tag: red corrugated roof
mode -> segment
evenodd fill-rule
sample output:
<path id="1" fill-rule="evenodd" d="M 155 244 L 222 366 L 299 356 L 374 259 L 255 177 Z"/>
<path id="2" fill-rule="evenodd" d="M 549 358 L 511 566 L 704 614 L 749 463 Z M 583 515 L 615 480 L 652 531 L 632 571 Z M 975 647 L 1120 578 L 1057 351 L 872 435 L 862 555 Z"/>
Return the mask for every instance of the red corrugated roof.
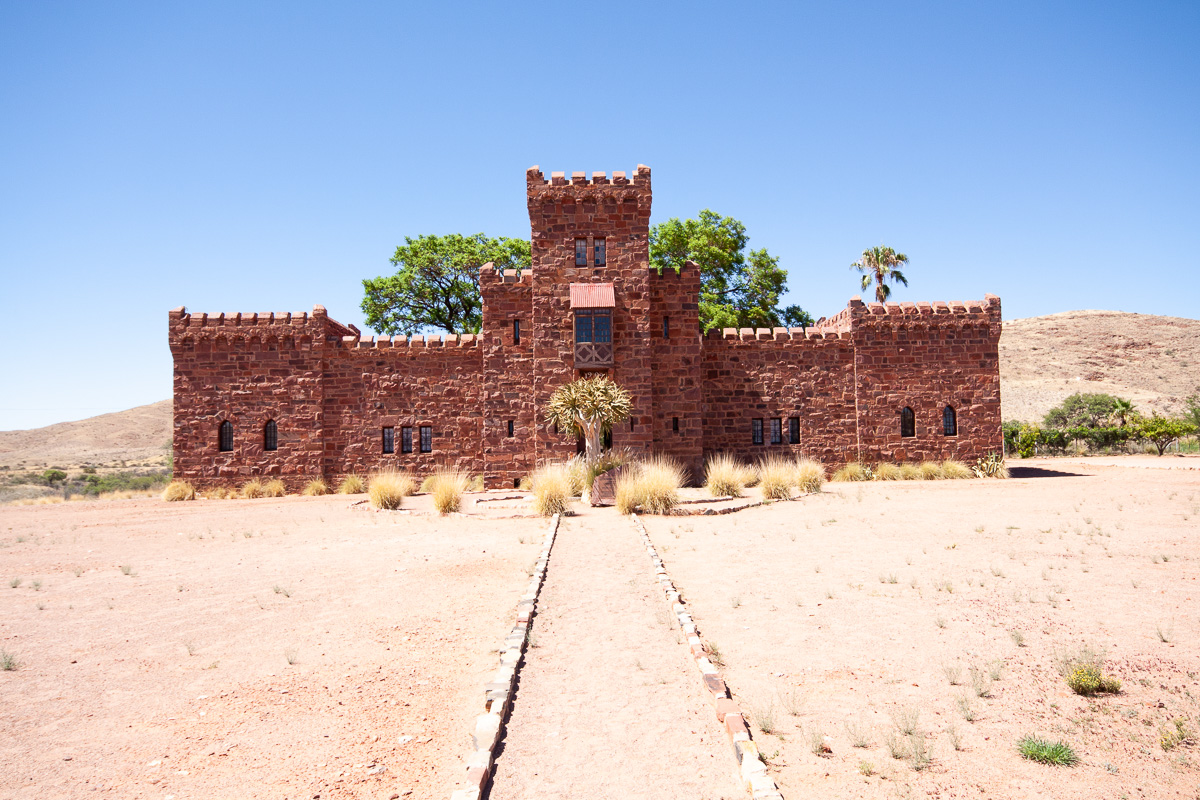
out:
<path id="1" fill-rule="evenodd" d="M 615 307 L 613 283 L 573 283 L 569 285 L 570 293 L 570 305 L 572 309 L 605 308 L 611 308 Z"/>

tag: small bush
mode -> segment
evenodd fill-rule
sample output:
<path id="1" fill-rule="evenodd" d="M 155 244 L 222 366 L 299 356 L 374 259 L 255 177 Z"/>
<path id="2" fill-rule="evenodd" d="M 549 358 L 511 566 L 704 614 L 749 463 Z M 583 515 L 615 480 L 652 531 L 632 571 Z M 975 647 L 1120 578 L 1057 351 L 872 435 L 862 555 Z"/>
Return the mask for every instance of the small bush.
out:
<path id="1" fill-rule="evenodd" d="M 916 465 L 910 463 L 900 464 L 901 480 L 921 480 L 923 477 L 921 471 Z"/>
<path id="2" fill-rule="evenodd" d="M 185 481 L 173 481 L 163 490 L 162 499 L 169 502 L 180 501 L 188 501 L 195 500 L 197 496 L 195 489 L 191 484 Z"/>
<path id="3" fill-rule="evenodd" d="M 985 458 L 981 458 L 976 461 L 973 471 L 978 477 L 985 478 L 992 478 L 1005 479 L 1010 477 L 1010 473 L 1002 457 L 994 453 Z"/>
<path id="4" fill-rule="evenodd" d="M 327 484 L 321 479 L 315 479 L 309 481 L 305 486 L 302 492 L 303 496 L 321 496 L 329 494 L 330 490 Z"/>
<path id="5" fill-rule="evenodd" d="M 532 505 L 535 512 L 543 516 L 566 513 L 570 497 L 570 479 L 566 466 L 560 462 L 546 464 L 538 468 L 530 477 L 533 492 Z"/>
<path id="6" fill-rule="evenodd" d="M 1165 751 L 1169 751 L 1179 745 L 1193 738 L 1193 734 L 1186 724 L 1185 720 L 1181 718 L 1175 718 L 1171 724 L 1160 729 L 1160 746 Z"/>
<path id="7" fill-rule="evenodd" d="M 705 487 L 713 497 L 737 497 L 741 495 L 746 483 L 746 468 L 733 456 L 722 453 L 710 457 L 705 465 Z"/>
<path id="8" fill-rule="evenodd" d="M 1071 766 L 1078 762 L 1078 758 L 1071 747 L 1067 744 L 1061 741 L 1052 742 L 1028 735 L 1018 742 L 1018 751 L 1024 758 L 1046 764 L 1060 766 Z"/>
<path id="9" fill-rule="evenodd" d="M 858 462 L 851 462 L 834 472 L 831 480 L 835 482 L 853 482 L 870 480 L 872 474 L 870 469 L 864 465 Z"/>
<path id="10" fill-rule="evenodd" d="M 812 493 L 819 492 L 826 479 L 824 466 L 819 462 L 812 459 L 798 459 L 794 468 L 795 475 L 794 480 L 795 484 L 800 491 Z"/>
<path id="11" fill-rule="evenodd" d="M 359 494 L 366 491 L 366 482 L 360 475 L 345 475 L 339 484 L 337 490 L 337 494 Z"/>
<path id="12" fill-rule="evenodd" d="M 975 477 L 974 472 L 962 462 L 952 459 L 945 459 L 941 465 L 941 470 L 943 478 L 951 480 L 968 479 Z"/>
<path id="13" fill-rule="evenodd" d="M 1058 669 L 1069 687 L 1078 694 L 1085 696 L 1103 693 L 1121 693 L 1121 681 L 1103 673 L 1103 654 L 1088 647 L 1083 647 L 1077 651 L 1058 656 Z"/>
<path id="14" fill-rule="evenodd" d="M 19 663 L 16 659 L 15 655 L 10 653 L 3 649 L 0 649 L 0 670 L 7 671 L 14 671 L 19 667 Z"/>
<path id="15" fill-rule="evenodd" d="M 637 510 L 654 514 L 668 514 L 679 501 L 679 490 L 684 480 L 683 471 L 679 464 L 669 457 L 656 456 L 645 461 L 628 466 L 618 479 L 615 487 L 616 505 L 621 514 L 628 514 Z"/>
<path id="16" fill-rule="evenodd" d="M 891 463 L 881 463 L 876 466 L 873 476 L 873 480 L 888 481 L 895 481 L 902 479 L 902 473 L 899 466 Z"/>
<path id="17" fill-rule="evenodd" d="M 432 490 L 434 507 L 441 514 L 457 513 L 461 509 L 462 497 L 469 487 L 472 479 L 468 473 L 457 470 L 440 470 L 435 475 L 435 480 Z"/>
<path id="18" fill-rule="evenodd" d="M 569 489 L 572 497 L 581 496 L 585 488 L 588 484 L 588 468 L 585 460 L 581 456 L 577 456 L 565 462 L 566 473 L 569 483 Z"/>
<path id="19" fill-rule="evenodd" d="M 287 492 L 286 486 L 282 480 L 278 479 L 272 479 L 263 485 L 263 497 L 281 497 L 286 496 Z"/>
<path id="20" fill-rule="evenodd" d="M 944 476 L 940 464 L 930 461 L 925 461 L 920 464 L 918 469 L 921 475 L 921 479 L 926 480 L 941 480 Z"/>
<path id="21" fill-rule="evenodd" d="M 394 470 L 384 470 L 371 474 L 367 492 L 372 506 L 379 509 L 394 510 L 400 508 L 404 498 L 413 494 L 415 487 L 415 482 L 412 476 L 407 473 Z"/>
<path id="22" fill-rule="evenodd" d="M 758 467 L 759 485 L 764 499 L 775 500 L 791 499 L 791 488 L 795 479 L 794 470 L 790 464 L 777 457 L 770 457 L 761 462 Z"/>
<path id="23" fill-rule="evenodd" d="M 247 499 L 254 499 L 264 497 L 264 488 L 261 482 L 257 479 L 252 479 L 243 485 L 240 491 L 241 496 Z"/>

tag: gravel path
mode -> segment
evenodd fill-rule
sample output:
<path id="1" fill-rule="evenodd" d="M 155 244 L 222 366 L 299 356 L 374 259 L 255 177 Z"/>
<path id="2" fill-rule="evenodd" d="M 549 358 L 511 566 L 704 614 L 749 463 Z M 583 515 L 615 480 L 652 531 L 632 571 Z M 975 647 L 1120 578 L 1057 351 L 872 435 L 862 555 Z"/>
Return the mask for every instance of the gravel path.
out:
<path id="1" fill-rule="evenodd" d="M 698 674 L 680 635 L 673 629 L 647 554 L 627 520 L 601 519 L 586 512 L 582 516 L 564 519 L 552 555 L 510 721 L 497 760 L 491 800 L 546 798 L 743 798 L 747 795 L 736 776 L 734 756 L 701 688 Z"/>

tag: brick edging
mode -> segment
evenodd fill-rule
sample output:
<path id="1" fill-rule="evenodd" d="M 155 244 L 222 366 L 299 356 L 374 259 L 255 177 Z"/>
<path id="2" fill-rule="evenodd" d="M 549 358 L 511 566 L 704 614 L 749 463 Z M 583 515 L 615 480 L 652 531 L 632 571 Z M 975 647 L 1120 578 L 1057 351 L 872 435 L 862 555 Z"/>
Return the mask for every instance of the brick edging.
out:
<path id="1" fill-rule="evenodd" d="M 480 800 L 489 784 L 494 764 L 494 755 L 509 713 L 520 665 L 528 640 L 528 635 L 538 596 L 544 580 L 549 556 L 558 530 L 560 517 L 557 513 L 552 519 L 544 541 L 544 545 L 536 565 L 527 590 L 517 605 L 515 623 L 506 638 L 500 651 L 500 666 L 490 682 L 485 685 L 485 713 L 477 717 L 472 734 L 472 749 L 465 761 L 466 775 L 459 788 L 452 791 L 451 800 Z"/>
<path id="2" fill-rule="evenodd" d="M 741 777 L 754 800 L 784 800 L 773 778 L 769 775 L 746 722 L 746 716 L 731 697 L 720 673 L 708 658 L 698 634 L 697 628 L 680 595 L 670 578 L 643 524 L 636 514 L 631 513 L 630 517 L 641 536 L 647 551 L 654 565 L 656 576 L 681 630 L 686 637 L 704 684 L 711 697 L 718 721 L 723 724 L 739 764 Z"/>

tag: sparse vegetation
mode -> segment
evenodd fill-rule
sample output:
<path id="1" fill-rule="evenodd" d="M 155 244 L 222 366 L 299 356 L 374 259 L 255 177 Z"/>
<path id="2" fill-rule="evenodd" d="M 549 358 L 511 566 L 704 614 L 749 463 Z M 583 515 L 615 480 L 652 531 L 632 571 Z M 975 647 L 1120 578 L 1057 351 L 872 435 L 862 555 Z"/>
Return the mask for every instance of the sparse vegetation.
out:
<path id="1" fill-rule="evenodd" d="M 705 487 L 710 494 L 715 497 L 740 497 L 744 489 L 754 478 L 753 470 L 739 461 L 732 455 L 722 453 L 709 457 L 705 465 Z"/>
<path id="2" fill-rule="evenodd" d="M 758 467 L 759 487 L 765 500 L 784 500 L 791 498 L 791 488 L 795 479 L 795 471 L 793 465 L 778 457 L 770 457 L 760 462 Z"/>
<path id="3" fill-rule="evenodd" d="M 8 652 L 7 650 L 0 648 L 0 670 L 7 671 L 15 671 L 20 665 L 14 654 Z"/>
<path id="4" fill-rule="evenodd" d="M 329 486 L 321 479 L 315 479 L 307 482 L 301 493 L 305 496 L 319 496 L 328 495 L 330 492 Z"/>
<path id="5" fill-rule="evenodd" d="M 1102 693 L 1119 693 L 1121 689 L 1121 681 L 1105 674 L 1103 670 L 1104 657 L 1102 652 L 1085 646 L 1077 650 L 1059 655 L 1057 659 L 1059 671 L 1072 691 L 1084 697 Z"/>
<path id="6" fill-rule="evenodd" d="M 1194 734 L 1187 726 L 1186 721 L 1182 718 L 1174 718 L 1170 724 L 1160 729 L 1160 746 L 1165 751 L 1170 751 L 1181 744 L 1194 738 Z"/>
<path id="7" fill-rule="evenodd" d="M 368 489 L 368 496 L 372 507 L 387 510 L 394 510 L 400 508 L 405 497 L 411 496 L 416 488 L 415 479 L 408 473 L 390 469 L 373 473 L 370 477 Z"/>
<path id="8" fill-rule="evenodd" d="M 890 463 L 881 463 L 875 467 L 873 478 L 880 481 L 894 481 L 903 479 L 903 474 L 901 469 L 898 465 Z"/>
<path id="9" fill-rule="evenodd" d="M 451 469 L 440 469 L 432 477 L 432 484 L 430 488 L 434 506 L 438 513 L 443 515 L 460 512 L 463 494 L 468 490 L 471 480 L 470 475 L 464 471 Z"/>
<path id="10" fill-rule="evenodd" d="M 942 462 L 940 466 L 942 477 L 949 480 L 970 479 L 976 477 L 975 473 L 965 464 L 959 461 L 952 459 L 947 459 Z"/>
<path id="11" fill-rule="evenodd" d="M 556 514 L 566 514 L 571 496 L 570 478 L 566 465 L 561 462 L 543 464 L 530 477 L 533 495 L 531 500 L 534 511 L 543 516 L 552 516 Z"/>
<path id="12" fill-rule="evenodd" d="M 286 496 L 287 492 L 286 486 L 282 480 L 277 478 L 267 481 L 262 488 L 262 496 L 267 497 L 274 498 Z"/>
<path id="13" fill-rule="evenodd" d="M 826 479 L 825 467 L 815 459 L 797 459 L 795 466 L 795 481 L 797 488 L 801 491 L 809 493 L 819 492 Z"/>
<path id="14" fill-rule="evenodd" d="M 1048 741 L 1028 734 L 1018 742 L 1018 751 L 1024 758 L 1045 764 L 1060 766 L 1071 766 L 1078 762 L 1078 758 L 1071 747 L 1062 741 Z"/>
<path id="15" fill-rule="evenodd" d="M 196 499 L 197 495 L 193 486 L 189 483 L 185 481 L 173 481 L 163 490 L 162 499 L 167 502 L 186 501 L 191 501 Z"/>
<path id="16" fill-rule="evenodd" d="M 337 491 L 338 494 L 360 494 L 366 491 L 367 484 L 365 480 L 359 475 L 350 474 L 343 477 L 338 486 Z"/>
<path id="17" fill-rule="evenodd" d="M 668 514 L 679 503 L 679 490 L 684 481 L 683 469 L 674 460 L 664 456 L 654 456 L 647 460 L 628 465 L 617 480 L 615 491 L 616 508 L 624 515 L 637 511 L 654 514 Z"/>
<path id="18" fill-rule="evenodd" d="M 932 461 L 924 461 L 918 467 L 922 480 L 939 480 L 944 477 L 940 463 Z"/>
<path id="19" fill-rule="evenodd" d="M 242 497 L 248 499 L 256 499 L 264 496 L 264 489 L 263 485 L 259 479 L 255 478 L 242 485 L 240 492 Z"/>
<path id="20" fill-rule="evenodd" d="M 834 482 L 853 482 L 870 480 L 872 474 L 870 468 L 858 462 L 849 462 L 842 467 L 835 471 L 831 479 Z"/>
<path id="21" fill-rule="evenodd" d="M 903 707 L 892 710 L 892 719 L 897 729 L 903 734 L 907 736 L 913 734 L 918 728 L 920 712 L 918 708 L 914 707 Z"/>

